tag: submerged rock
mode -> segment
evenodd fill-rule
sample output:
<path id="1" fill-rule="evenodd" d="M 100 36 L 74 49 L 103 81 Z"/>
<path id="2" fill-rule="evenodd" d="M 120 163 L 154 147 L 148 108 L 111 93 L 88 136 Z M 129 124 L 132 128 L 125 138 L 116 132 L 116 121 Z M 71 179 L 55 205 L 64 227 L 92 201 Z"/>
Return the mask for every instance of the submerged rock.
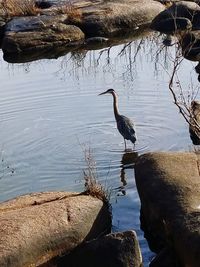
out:
<path id="1" fill-rule="evenodd" d="M 189 266 L 192 267 L 199 267 L 200 259 L 199 249 L 200 245 L 200 184 L 199 165 L 200 167 L 199 155 L 194 153 L 163 153 L 150 153 L 140 156 L 135 166 L 135 172 L 136 182 L 141 202 L 141 225 L 151 249 L 160 255 L 161 262 L 151 266 L 165 266 L 165 262 L 177 263 L 169 267 Z M 171 253 L 163 253 L 166 248 Z M 171 254 L 171 260 L 169 258 Z"/>
<path id="2" fill-rule="evenodd" d="M 85 40 L 85 44 L 89 45 L 100 44 L 105 43 L 109 41 L 109 39 L 104 37 L 90 37 L 92 38 L 88 38 Z"/>
<path id="3" fill-rule="evenodd" d="M 78 247 L 71 252 L 68 256 L 64 257 L 60 263 L 59 262 L 59 267 L 63 267 L 67 266 L 74 267 L 80 267 L 84 266 L 91 267 L 110 267 L 114 266 L 121 267 L 142 267 L 142 258 L 136 233 L 133 231 L 127 231 L 120 233 L 113 233 L 87 242 Z"/>
<path id="4" fill-rule="evenodd" d="M 55 257 L 69 252 L 82 242 L 88 240 L 95 238 L 103 233 L 110 231 L 111 223 L 111 216 L 107 206 L 100 200 L 93 197 L 81 194 L 61 192 L 48 192 L 44 193 L 38 193 L 21 196 L 0 204 L 0 267 L 10 267 L 39 266 Z"/>

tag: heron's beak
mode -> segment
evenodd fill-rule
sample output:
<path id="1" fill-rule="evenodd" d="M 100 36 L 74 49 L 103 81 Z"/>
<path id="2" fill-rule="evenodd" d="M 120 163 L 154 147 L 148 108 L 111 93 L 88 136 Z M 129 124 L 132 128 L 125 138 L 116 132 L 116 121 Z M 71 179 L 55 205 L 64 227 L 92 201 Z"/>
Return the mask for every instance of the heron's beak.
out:
<path id="1" fill-rule="evenodd" d="M 107 93 L 107 91 L 100 93 L 99 96 Z"/>

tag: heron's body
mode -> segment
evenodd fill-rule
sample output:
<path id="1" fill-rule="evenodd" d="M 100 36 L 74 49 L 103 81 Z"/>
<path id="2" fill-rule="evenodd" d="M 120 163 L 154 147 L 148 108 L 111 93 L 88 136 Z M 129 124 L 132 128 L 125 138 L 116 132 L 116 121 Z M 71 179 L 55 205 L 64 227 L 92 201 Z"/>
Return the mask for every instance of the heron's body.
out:
<path id="1" fill-rule="evenodd" d="M 115 121 L 117 122 L 117 127 L 120 133 L 124 138 L 124 139 L 129 140 L 133 143 L 135 143 L 136 139 L 135 133 L 134 126 L 133 122 L 128 118 L 126 116 L 120 115 L 119 114 L 119 118 Z"/>
<path id="2" fill-rule="evenodd" d="M 134 123 L 127 117 L 119 114 L 118 107 L 118 98 L 116 92 L 112 89 L 108 89 L 108 90 L 100 94 L 100 95 L 105 94 L 112 94 L 113 98 L 113 108 L 116 121 L 118 130 L 123 137 L 124 138 L 125 146 L 126 149 L 126 142 L 125 140 L 129 140 L 133 143 L 135 143 L 136 139 L 136 137 L 134 127 Z"/>

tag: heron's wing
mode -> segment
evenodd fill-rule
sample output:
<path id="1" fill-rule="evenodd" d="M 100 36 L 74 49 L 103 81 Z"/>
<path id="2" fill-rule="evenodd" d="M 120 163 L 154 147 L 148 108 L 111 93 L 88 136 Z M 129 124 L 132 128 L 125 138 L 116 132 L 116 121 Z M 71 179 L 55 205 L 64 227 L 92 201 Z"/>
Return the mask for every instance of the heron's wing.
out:
<path id="1" fill-rule="evenodd" d="M 133 121 L 126 117 L 127 116 L 120 115 L 120 116 L 117 120 L 117 125 L 118 129 L 121 134 L 125 139 L 130 140 L 133 142 L 137 141 L 136 140 L 135 132 L 134 128 L 134 124 Z"/>

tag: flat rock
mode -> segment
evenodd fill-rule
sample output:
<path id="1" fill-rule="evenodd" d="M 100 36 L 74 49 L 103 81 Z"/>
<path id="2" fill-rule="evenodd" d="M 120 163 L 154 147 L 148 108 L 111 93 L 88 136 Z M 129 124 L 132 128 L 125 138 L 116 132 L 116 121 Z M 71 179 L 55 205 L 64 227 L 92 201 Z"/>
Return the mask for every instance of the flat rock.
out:
<path id="1" fill-rule="evenodd" d="M 57 23 L 65 23 L 68 17 L 67 15 L 56 15 L 52 16 L 42 15 L 40 16 L 32 16 L 16 17 L 9 21 L 6 25 L 5 32 L 20 32 L 45 30 L 47 28 Z"/>
<path id="2" fill-rule="evenodd" d="M 141 202 L 141 225 L 150 246 L 153 251 L 157 252 L 162 262 L 154 260 L 154 266 L 165 266 L 164 263 L 167 262 L 176 263 L 176 265 L 170 265 L 170 267 L 179 266 L 199 267 L 200 259 L 199 249 L 200 245 L 200 172 L 199 165 L 200 167 L 199 155 L 192 153 L 170 153 L 159 152 L 155 153 L 150 153 L 140 156 L 135 166 L 135 172 L 136 182 Z M 171 253 L 163 253 L 167 249 Z M 168 260 L 171 254 L 172 259 Z"/>
<path id="3" fill-rule="evenodd" d="M 49 49 L 65 45 L 69 45 L 72 46 L 74 42 L 77 46 L 77 43 L 84 39 L 84 35 L 82 31 L 77 27 L 73 25 L 66 25 L 65 22 L 68 16 L 51 16 L 41 15 L 43 16 L 31 17 L 21 17 L 12 19 L 5 27 L 5 35 L 3 39 L 2 48 L 4 53 L 16 53 Z"/>
<path id="4" fill-rule="evenodd" d="M 57 256 L 68 253 L 84 240 L 89 240 L 95 238 L 101 234 L 110 231 L 111 217 L 107 206 L 100 200 L 93 197 L 81 194 L 61 192 L 47 192 L 45 193 L 38 193 L 21 196 L 0 204 L 0 267 L 39 266 Z"/>

